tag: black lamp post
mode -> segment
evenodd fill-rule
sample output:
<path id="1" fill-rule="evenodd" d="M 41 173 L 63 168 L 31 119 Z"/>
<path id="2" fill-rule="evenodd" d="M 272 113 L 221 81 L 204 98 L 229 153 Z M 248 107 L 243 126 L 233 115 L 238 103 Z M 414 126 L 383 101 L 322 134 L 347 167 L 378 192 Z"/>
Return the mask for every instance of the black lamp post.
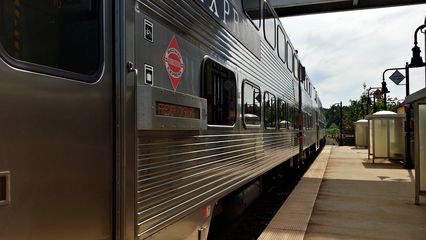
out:
<path id="1" fill-rule="evenodd" d="M 406 117 L 405 126 L 405 161 L 403 167 L 406 169 L 413 169 L 414 167 L 411 157 L 411 109 L 411 105 L 409 104 L 405 104 L 404 108 L 405 108 Z M 409 87 L 409 66 L 408 61 L 405 66 L 406 78 L 406 97 L 409 96 L 410 92 Z"/>
<path id="2" fill-rule="evenodd" d="M 407 81 L 406 82 L 406 96 L 410 95 L 409 94 L 409 68 L 415 68 L 422 67 L 426 66 L 420 54 L 421 52 L 420 48 L 417 46 L 418 42 L 417 39 L 417 35 L 418 31 L 422 31 L 426 26 L 426 24 L 423 24 L 416 29 L 414 35 L 414 46 L 412 49 L 412 56 L 410 65 L 407 62 L 405 68 Z M 413 169 L 414 165 L 411 158 L 411 104 L 406 104 L 405 107 L 406 116 L 405 129 L 406 133 L 405 140 L 405 145 L 406 153 L 405 151 L 406 158 L 403 167 L 407 169 Z M 425 38 L 425 48 L 426 46 L 426 36 Z M 425 77 L 426 79 L 426 74 Z"/>
<path id="3" fill-rule="evenodd" d="M 368 105 L 371 104 L 371 100 L 370 100 L 368 95 L 365 95 L 365 92 L 364 92 L 361 98 L 361 107 L 363 118 L 364 120 L 365 118 L 365 116 L 368 115 Z"/>
<path id="4" fill-rule="evenodd" d="M 384 71 L 382 75 L 382 88 L 381 90 L 383 94 L 384 92 L 384 107 L 386 111 L 387 109 L 387 98 L 386 94 L 390 92 L 387 87 L 387 85 L 385 81 L 385 74 L 387 71 L 394 70 L 404 70 L 407 68 L 403 67 L 405 68 L 389 68 L 385 70 Z"/>
<path id="5" fill-rule="evenodd" d="M 370 91 L 374 89 L 377 90 L 379 90 L 380 92 L 381 87 L 371 87 L 367 89 L 367 95 L 368 97 L 367 102 L 368 100 L 367 105 L 367 114 L 368 112 L 368 107 L 369 103 L 368 103 L 369 101 L 371 105 L 370 95 Z M 375 101 L 376 97 L 373 93 L 373 114 L 376 110 Z"/>
<path id="6" fill-rule="evenodd" d="M 405 110 L 406 114 L 405 135 L 405 157 L 404 168 L 410 169 L 414 167 L 413 166 L 411 158 L 411 152 L 410 147 L 411 149 L 410 140 L 410 117 L 411 119 L 410 106 L 405 105 Z M 406 89 L 406 96 L 410 95 L 409 94 L 409 82 L 410 84 L 409 77 L 409 65 L 407 62 L 404 68 L 392 68 L 386 69 L 383 73 L 383 78 L 382 87 L 384 81 L 385 73 L 390 70 L 405 70 L 405 74 L 406 84 L 405 83 Z M 414 48 L 416 48 L 415 46 L 413 49 L 413 54 L 414 52 Z M 386 105 L 386 100 L 385 102 L 385 107 Z M 420 51 L 420 49 L 417 50 Z"/>
<path id="7" fill-rule="evenodd" d="M 420 54 L 421 52 L 420 48 L 416 45 L 418 44 L 417 37 L 417 33 L 425 28 L 426 28 L 426 24 L 423 24 L 416 29 L 414 35 L 414 46 L 412 49 L 412 51 L 413 55 L 411 59 L 411 63 L 409 65 L 410 68 L 422 67 L 426 65 L 425 64 Z M 426 46 L 426 43 L 425 44 Z"/>

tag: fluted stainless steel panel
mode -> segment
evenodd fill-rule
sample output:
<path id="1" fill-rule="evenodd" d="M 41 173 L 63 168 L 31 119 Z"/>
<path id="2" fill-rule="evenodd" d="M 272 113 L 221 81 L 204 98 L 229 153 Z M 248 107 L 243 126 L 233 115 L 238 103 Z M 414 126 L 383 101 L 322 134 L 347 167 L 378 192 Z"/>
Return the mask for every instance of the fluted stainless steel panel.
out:
<path id="1" fill-rule="evenodd" d="M 158 1 L 138 1 L 142 12 L 146 12 L 149 15 L 157 14 L 156 17 L 173 31 L 185 34 L 185 38 L 190 42 L 195 44 L 200 52 L 192 54 L 211 55 L 217 60 L 223 60 L 241 71 L 242 77 L 247 78 L 259 84 L 263 91 L 269 91 L 281 97 L 288 102 L 295 103 L 295 96 L 293 82 L 294 78 L 285 65 L 278 57 L 276 50 L 271 49 L 269 45 L 264 40 L 262 31 L 257 32 L 261 37 L 261 58 L 259 59 L 246 48 L 226 30 L 222 28 L 193 1 L 188 0 L 184 1 L 156 0 Z M 194 81 L 199 81 L 199 75 L 195 73 Z"/>
<path id="2" fill-rule="evenodd" d="M 248 133 L 244 134 L 232 133 L 224 133 L 208 135 L 196 135 L 168 132 L 159 136 L 158 132 L 142 132 L 138 139 L 137 180 L 137 203 L 138 233 L 141 238 L 151 235 L 166 225 L 178 220 L 190 212 L 199 208 L 213 199 L 217 199 L 288 159 L 297 153 L 298 148 L 294 146 L 294 140 L 295 134 L 283 131 L 270 133 Z"/>
<path id="3" fill-rule="evenodd" d="M 200 211 L 207 203 L 217 200 L 292 157 L 298 154 L 296 131 L 282 130 L 245 129 L 238 117 L 235 126 L 225 130 L 211 127 L 206 131 L 152 131 L 146 130 L 138 132 L 137 173 L 137 235 L 141 240 L 150 236 L 196 211 Z M 148 18 L 154 22 L 156 29 L 161 29 L 161 37 L 167 38 L 177 34 L 181 48 L 186 50 L 185 60 L 193 65 L 185 70 L 182 83 L 177 91 L 187 94 L 199 96 L 202 60 L 206 55 L 236 72 L 238 89 L 245 78 L 261 87 L 262 92 L 267 91 L 297 107 L 295 89 L 298 83 L 274 50 L 264 40 L 262 29 L 259 31 L 261 55 L 259 59 L 204 11 L 194 0 L 143 0 L 139 0 L 137 7 L 139 21 Z M 139 63 L 152 61 L 152 56 L 162 56 L 164 49 L 153 49 L 152 44 L 142 40 L 137 43 L 142 45 L 138 53 Z M 310 97 L 305 93 L 304 110 L 313 117 L 317 108 Z M 164 80 L 167 76 L 162 66 L 158 63 L 156 79 Z M 313 128 L 309 135 L 309 144 L 315 144 L 316 132 Z M 238 99 L 237 117 L 241 114 L 241 103 Z M 144 54 L 145 47 L 150 47 L 154 53 Z M 156 80 L 153 85 L 164 84 L 159 87 L 169 86 Z M 155 42 L 154 46 L 165 46 L 164 42 Z M 241 97 L 241 88 L 237 95 Z M 241 4 L 238 0 L 233 4 Z"/>

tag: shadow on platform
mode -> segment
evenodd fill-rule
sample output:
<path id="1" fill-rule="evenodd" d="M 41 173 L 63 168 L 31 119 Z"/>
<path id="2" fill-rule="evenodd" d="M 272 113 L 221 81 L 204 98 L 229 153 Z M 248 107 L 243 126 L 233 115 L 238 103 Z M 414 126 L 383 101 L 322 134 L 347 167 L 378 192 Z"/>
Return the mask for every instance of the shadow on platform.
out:
<path id="1" fill-rule="evenodd" d="M 365 168 L 369 168 L 376 169 L 380 168 L 383 169 L 403 169 L 403 163 L 402 163 L 398 161 L 394 161 L 378 162 L 375 160 L 377 162 L 373 163 L 372 163 L 371 159 L 367 161 L 367 158 L 366 161 L 362 163 Z"/>

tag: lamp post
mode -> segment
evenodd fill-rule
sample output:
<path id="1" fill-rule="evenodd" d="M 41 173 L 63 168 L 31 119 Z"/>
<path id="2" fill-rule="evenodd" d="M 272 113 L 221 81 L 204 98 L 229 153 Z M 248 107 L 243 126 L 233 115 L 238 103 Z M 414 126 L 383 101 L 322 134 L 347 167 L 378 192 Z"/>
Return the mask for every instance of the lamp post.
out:
<path id="1" fill-rule="evenodd" d="M 414 36 L 414 46 L 412 49 L 412 56 L 410 65 L 407 62 L 405 68 L 407 81 L 406 82 L 406 96 L 410 95 L 409 94 L 409 68 L 415 68 L 422 67 L 426 66 L 420 54 L 421 52 L 420 48 L 416 45 L 418 44 L 417 38 L 417 34 L 420 30 L 424 33 L 423 29 L 426 28 L 426 24 L 425 24 L 418 27 L 415 31 Z M 405 104 L 406 116 L 405 128 L 406 134 L 405 139 L 406 145 L 406 159 L 404 163 L 403 168 L 410 169 L 415 168 L 411 158 L 411 104 Z M 426 35 L 425 37 L 425 49 L 426 47 Z M 425 70 L 425 80 L 426 78 L 426 68 Z M 426 19 L 425 18 L 425 23 L 426 23 Z M 425 82 L 426 85 L 426 79 Z"/>
<path id="2" fill-rule="evenodd" d="M 366 93 L 364 92 L 361 98 L 361 107 L 363 118 L 364 120 L 365 118 L 365 116 L 368 115 L 368 105 L 370 101 L 369 100 L 369 96 L 364 94 Z"/>
<path id="3" fill-rule="evenodd" d="M 405 110 L 406 115 L 405 134 L 405 157 L 404 168 L 409 169 L 413 168 L 411 157 L 411 148 L 410 139 L 411 141 L 410 134 L 410 117 L 411 119 L 410 106 L 405 105 Z M 409 94 L 409 82 L 410 84 L 409 77 L 409 64 L 407 63 L 406 62 L 405 67 L 401 68 L 389 68 L 384 71 L 382 77 L 383 82 L 381 83 L 383 84 L 385 77 L 385 73 L 388 71 L 393 70 L 397 71 L 398 70 L 405 70 L 406 88 L 406 96 L 410 95 Z M 398 85 L 403 78 L 402 74 L 400 79 L 392 79 L 392 75 L 391 78 L 397 85 Z M 400 80 L 399 82 L 397 81 L 395 82 L 395 80 Z M 385 102 L 385 107 L 386 105 L 386 100 Z M 414 49 L 413 52 L 414 54 Z"/>
<path id="4" fill-rule="evenodd" d="M 368 100 L 371 101 L 370 98 L 370 91 L 374 89 L 377 90 L 379 90 L 380 92 L 381 87 L 371 87 L 367 89 L 367 92 Z M 376 110 L 375 101 L 376 97 L 373 93 L 373 114 Z M 368 112 L 368 102 L 367 104 L 367 114 Z"/>
<path id="5" fill-rule="evenodd" d="M 409 104 L 405 104 L 404 108 L 405 108 L 406 119 L 405 124 L 405 161 L 403 167 L 406 169 L 413 169 L 414 167 L 411 157 L 411 105 Z M 409 65 L 407 61 L 405 66 L 406 80 L 406 97 L 409 96 L 410 92 L 409 87 Z"/>
<path id="6" fill-rule="evenodd" d="M 420 54 L 421 50 L 420 49 L 417 45 L 418 44 L 417 37 L 417 33 L 425 28 L 426 28 L 426 24 L 423 24 L 416 29 L 414 35 L 414 46 L 412 49 L 412 53 L 413 55 L 411 59 L 411 63 L 409 65 L 410 68 L 422 67 L 426 65 L 425 64 Z M 426 46 L 426 41 L 425 43 L 425 48 Z M 423 30 L 422 32 L 424 33 Z M 426 19 L 425 20 L 426 22 Z"/>
<path id="7" fill-rule="evenodd" d="M 386 94 L 390 92 L 389 91 L 386 85 L 387 85 L 385 81 L 385 73 L 388 71 L 393 70 L 397 71 L 395 70 L 406 70 L 406 67 L 402 67 L 398 68 L 389 68 L 385 70 L 384 71 L 382 75 L 382 91 L 384 94 L 384 107 L 386 111 L 387 109 L 387 99 Z"/>

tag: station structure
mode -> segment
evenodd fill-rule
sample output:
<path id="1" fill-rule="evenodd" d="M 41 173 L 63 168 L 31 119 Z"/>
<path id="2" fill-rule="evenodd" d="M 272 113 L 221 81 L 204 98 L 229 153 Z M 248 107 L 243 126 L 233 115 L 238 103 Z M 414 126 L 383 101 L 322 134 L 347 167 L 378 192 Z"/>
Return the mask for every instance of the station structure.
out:
<path id="1" fill-rule="evenodd" d="M 390 7 L 425 3 L 425 0 L 270 0 L 271 3 L 279 17 L 294 16 L 298 15 L 313 14 L 333 12 L 341 11 L 369 9 L 373 8 Z"/>

